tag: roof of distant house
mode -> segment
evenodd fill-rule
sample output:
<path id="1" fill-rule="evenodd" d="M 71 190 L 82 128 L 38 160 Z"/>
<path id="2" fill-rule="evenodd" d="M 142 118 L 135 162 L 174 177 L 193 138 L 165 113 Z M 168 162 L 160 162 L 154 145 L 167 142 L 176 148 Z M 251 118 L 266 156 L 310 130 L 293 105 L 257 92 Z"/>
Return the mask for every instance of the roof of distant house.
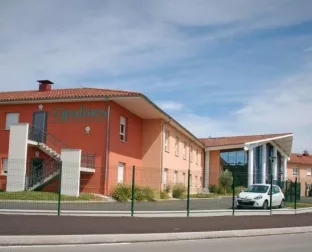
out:
<path id="1" fill-rule="evenodd" d="M 304 154 L 292 153 L 290 157 L 289 163 L 297 164 L 308 165 L 312 165 L 312 155 L 306 154 Z"/>
<path id="2" fill-rule="evenodd" d="M 290 135 L 293 133 L 281 133 L 279 134 L 270 134 L 254 135 L 234 136 L 226 137 L 206 138 L 202 138 L 200 139 L 205 145 L 207 147 L 226 146 L 231 145 L 237 145 L 244 144 L 250 142 L 263 140 L 273 138 Z"/>
<path id="3" fill-rule="evenodd" d="M 69 89 L 55 89 L 47 91 L 32 90 L 30 91 L 18 91 L 4 92 L 0 92 L 0 102 L 18 101 L 37 100 L 43 100 L 66 99 L 92 98 L 110 97 L 131 96 L 143 96 L 141 93 L 137 92 L 126 91 L 106 89 L 90 88 L 73 88 Z"/>

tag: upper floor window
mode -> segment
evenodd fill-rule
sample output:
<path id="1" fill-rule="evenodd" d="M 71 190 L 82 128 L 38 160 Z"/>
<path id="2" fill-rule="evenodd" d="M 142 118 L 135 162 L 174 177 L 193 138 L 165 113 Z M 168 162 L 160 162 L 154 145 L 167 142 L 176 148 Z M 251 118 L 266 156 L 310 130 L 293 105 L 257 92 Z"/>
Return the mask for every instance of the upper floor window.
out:
<path id="1" fill-rule="evenodd" d="M 8 169 L 8 159 L 7 158 L 3 158 L 2 161 L 2 169 L 1 174 L 3 175 L 7 175 Z"/>
<path id="2" fill-rule="evenodd" d="M 175 144 L 175 155 L 178 156 L 179 156 L 179 137 L 176 137 Z"/>
<path id="3" fill-rule="evenodd" d="M 166 130 L 165 133 L 165 151 L 169 152 L 169 140 L 170 134 L 168 130 Z"/>
<path id="4" fill-rule="evenodd" d="M 185 141 L 184 143 L 183 150 L 183 159 L 186 159 L 186 149 L 187 145 Z"/>
<path id="5" fill-rule="evenodd" d="M 307 176 L 311 176 L 311 171 L 312 173 L 311 169 L 312 170 L 311 168 L 307 168 Z"/>
<path id="6" fill-rule="evenodd" d="M 293 168 L 293 175 L 296 176 L 298 175 L 298 168 Z"/>
<path id="7" fill-rule="evenodd" d="M 18 123 L 19 121 L 19 113 L 6 113 L 6 120 L 5 129 L 8 130 L 9 130 L 11 125 L 14 124 Z"/>
<path id="8" fill-rule="evenodd" d="M 193 162 L 193 148 L 194 147 L 190 146 L 190 155 L 189 159 L 190 157 L 190 162 Z"/>
<path id="9" fill-rule="evenodd" d="M 126 135 L 127 119 L 125 117 L 121 116 L 120 119 L 120 140 L 124 142 L 126 142 Z"/>
<path id="10" fill-rule="evenodd" d="M 196 164 L 198 164 L 198 150 L 196 148 Z"/>

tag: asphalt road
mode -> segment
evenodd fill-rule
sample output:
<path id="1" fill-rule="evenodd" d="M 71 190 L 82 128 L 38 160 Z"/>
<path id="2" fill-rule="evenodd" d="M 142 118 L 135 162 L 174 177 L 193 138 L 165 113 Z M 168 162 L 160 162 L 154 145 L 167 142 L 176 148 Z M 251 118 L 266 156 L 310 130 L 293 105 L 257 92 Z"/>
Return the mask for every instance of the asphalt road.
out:
<path id="1" fill-rule="evenodd" d="M 75 210 L 102 211 L 131 211 L 131 203 L 105 202 L 85 202 L 81 203 L 73 202 L 66 203 L 62 202 L 61 205 L 61 210 Z M 140 211 L 185 211 L 187 202 L 186 200 L 172 200 L 168 201 L 148 202 L 135 202 L 135 210 Z M 20 202 L 12 201 L 0 201 L 0 209 L 10 209 L 41 210 L 57 210 L 57 203 L 55 202 L 41 201 L 43 202 L 18 201 Z M 191 210 L 206 210 L 227 209 L 231 208 L 232 204 L 232 197 L 223 197 L 225 198 L 205 199 L 191 199 L 191 203 L 190 206 Z"/>
<path id="2" fill-rule="evenodd" d="M 50 252 L 58 252 L 62 251 L 71 252 L 98 252 L 102 251 L 109 252 L 133 252 L 142 251 L 157 252 L 161 251 L 180 252 L 187 252 L 195 250 L 198 252 L 204 252 L 208 251 L 219 252 L 229 251 L 234 252 L 291 252 L 295 251 L 306 252 L 311 252 L 311 247 L 312 233 L 306 233 L 308 234 L 281 235 L 257 237 L 233 238 L 221 239 L 199 240 L 186 241 L 164 242 L 137 243 L 129 244 L 116 244 L 88 245 L 56 246 L 18 247 L 12 247 L 8 248 L 0 247 L 0 251 L 7 252 L 37 252 L 41 251 Z"/>
<path id="3" fill-rule="evenodd" d="M 140 218 L 142 217 L 99 217 L 77 216 L 46 216 L 24 215 L 0 215 L 0 235 L 72 235 L 95 234 L 131 234 L 154 233 L 189 232 L 252 229 L 295 227 L 312 226 L 312 214 L 299 214 L 297 215 L 283 215 L 261 216 L 230 216 L 208 217 L 178 217 L 174 218 L 162 217 Z"/>

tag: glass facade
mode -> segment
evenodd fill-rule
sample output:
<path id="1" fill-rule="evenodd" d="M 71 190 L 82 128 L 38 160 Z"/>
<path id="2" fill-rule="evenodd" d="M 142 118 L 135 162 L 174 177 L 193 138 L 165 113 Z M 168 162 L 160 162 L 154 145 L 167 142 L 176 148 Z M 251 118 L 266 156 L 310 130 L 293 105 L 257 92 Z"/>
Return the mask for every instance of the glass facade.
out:
<path id="1" fill-rule="evenodd" d="M 236 186 L 247 186 L 248 182 L 248 150 L 247 152 L 242 149 L 233 149 L 231 150 L 221 150 L 220 155 L 220 162 L 221 170 L 230 170 L 234 177 Z M 259 146 L 254 148 L 253 163 L 253 183 L 261 183 L 263 170 L 262 166 L 263 160 L 262 161 L 263 151 L 263 146 Z M 273 156 L 273 147 L 271 144 L 267 144 L 267 148 L 266 149 L 267 153 L 266 168 L 266 183 L 270 183 L 270 177 L 272 173 L 273 165 L 270 158 Z M 282 177 L 282 158 L 281 154 L 277 151 L 277 156 L 275 160 L 277 163 L 277 181 L 281 181 Z"/>
<path id="2" fill-rule="evenodd" d="M 220 152 L 220 163 L 222 170 L 229 170 L 231 171 L 233 175 L 235 180 L 235 184 L 238 186 L 247 186 L 248 174 L 248 157 L 247 152 L 246 152 L 242 149 L 234 149 L 232 150 L 225 150 Z"/>

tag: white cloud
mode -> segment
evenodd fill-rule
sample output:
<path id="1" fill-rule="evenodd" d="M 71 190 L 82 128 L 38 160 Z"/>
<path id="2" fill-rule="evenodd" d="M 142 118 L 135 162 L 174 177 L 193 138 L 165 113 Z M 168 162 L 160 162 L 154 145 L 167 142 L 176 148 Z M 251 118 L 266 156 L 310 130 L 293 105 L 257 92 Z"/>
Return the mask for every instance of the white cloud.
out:
<path id="1" fill-rule="evenodd" d="M 182 103 L 178 103 L 173 101 L 159 101 L 161 102 L 156 102 L 160 108 L 166 111 L 168 110 L 169 111 L 174 111 L 181 110 L 183 108 L 183 104 Z"/>

